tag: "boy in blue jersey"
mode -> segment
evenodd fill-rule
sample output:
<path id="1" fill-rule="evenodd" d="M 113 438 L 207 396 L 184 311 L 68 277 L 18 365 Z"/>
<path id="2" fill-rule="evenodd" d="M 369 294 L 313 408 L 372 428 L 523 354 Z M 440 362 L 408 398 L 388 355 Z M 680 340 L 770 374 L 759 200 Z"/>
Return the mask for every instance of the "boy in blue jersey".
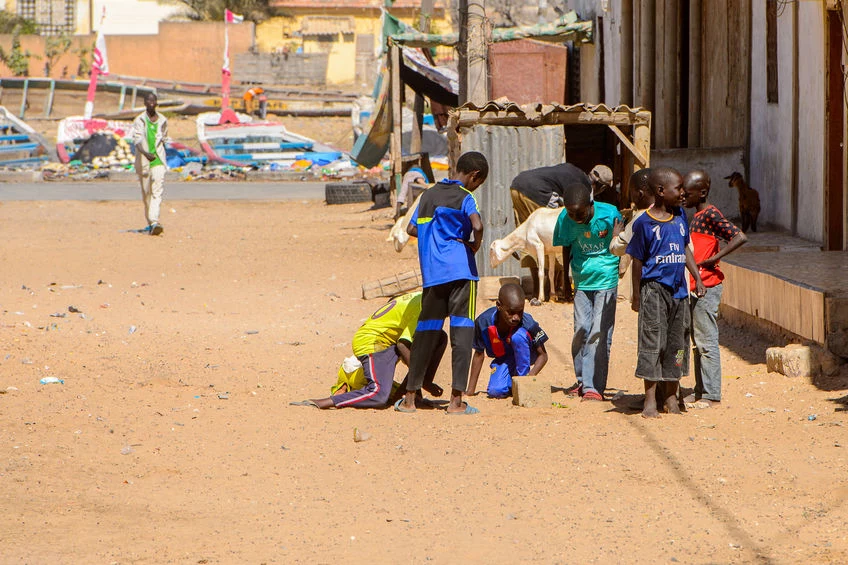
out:
<path id="1" fill-rule="evenodd" d="M 483 312 L 475 321 L 474 336 L 472 347 L 474 351 L 471 363 L 471 369 L 466 394 L 475 396 L 477 383 L 486 354 L 494 359 L 490 366 L 492 370 L 487 391 L 490 397 L 505 397 L 510 394 L 512 377 L 538 374 L 547 362 L 548 356 L 544 344 L 548 339 L 547 335 L 529 314 L 524 313 L 525 293 L 519 285 L 512 283 L 501 287 L 496 305 Z"/>
<path id="2" fill-rule="evenodd" d="M 634 221 L 632 238 L 627 248 L 627 254 L 632 257 L 633 310 L 639 313 L 638 357 L 635 376 L 644 380 L 645 400 L 642 416 L 646 418 L 659 418 L 656 396 L 658 391 L 668 413 L 680 414 L 677 393 L 685 351 L 684 329 L 689 289 L 685 274 L 687 268 L 695 281 L 697 296 L 704 297 L 705 289 L 689 245 L 689 231 L 682 205 L 684 201 L 683 178 L 675 169 L 663 167 L 650 170 L 648 184 L 655 196 L 655 202 L 647 212 Z"/>
<path id="3" fill-rule="evenodd" d="M 446 414 L 473 414 L 479 411 L 461 400 L 467 386 L 476 306 L 476 284 L 479 279 L 474 256 L 482 242 L 483 226 L 478 207 L 472 194 L 485 180 L 488 174 L 488 161 L 480 152 L 466 152 L 457 161 L 455 178 L 439 182 L 422 194 L 418 207 L 407 228 L 408 235 L 418 238 L 419 261 L 423 280 L 422 308 L 413 341 L 406 393 L 395 405 L 396 410 L 402 412 L 415 412 L 415 394 L 422 386 L 429 361 L 436 347 L 445 317 L 450 316 L 450 337 L 452 352 L 452 391 Z"/>
<path id="4" fill-rule="evenodd" d="M 576 291 L 573 297 L 574 333 L 572 344 L 572 354 L 577 386 L 575 391 L 585 401 L 602 401 L 608 377 L 609 356 L 614 328 L 617 294 L 619 258 L 609 251 L 615 224 L 623 219 L 615 205 L 592 200 L 591 190 L 580 184 L 569 187 L 565 194 L 565 210 L 559 215 L 553 236 L 553 245 L 563 246 L 563 265 L 570 265 Z M 571 298 L 571 283 L 566 276 L 565 290 L 567 299 Z"/>

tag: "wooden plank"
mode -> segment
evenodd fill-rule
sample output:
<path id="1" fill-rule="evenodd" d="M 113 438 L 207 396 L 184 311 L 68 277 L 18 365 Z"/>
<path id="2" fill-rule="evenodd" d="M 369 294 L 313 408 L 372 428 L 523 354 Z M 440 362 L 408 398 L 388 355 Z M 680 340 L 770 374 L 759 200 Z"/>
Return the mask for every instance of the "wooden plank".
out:
<path id="1" fill-rule="evenodd" d="M 617 126 L 610 123 L 608 126 L 635 158 L 642 167 L 646 167 L 647 160 L 643 154 L 637 149 Z"/>

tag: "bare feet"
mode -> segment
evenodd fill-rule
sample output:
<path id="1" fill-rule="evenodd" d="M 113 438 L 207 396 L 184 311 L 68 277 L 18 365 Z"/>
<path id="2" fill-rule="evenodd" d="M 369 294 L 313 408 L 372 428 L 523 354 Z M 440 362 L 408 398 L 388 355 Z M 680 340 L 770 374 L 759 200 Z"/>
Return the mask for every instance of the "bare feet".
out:
<path id="1" fill-rule="evenodd" d="M 674 396 L 666 398 L 665 403 L 666 412 L 670 414 L 680 414 L 682 413 L 679 406 L 677 398 Z"/>
<path id="2" fill-rule="evenodd" d="M 644 380 L 645 398 L 643 410 L 641 414 L 643 418 L 659 418 L 659 413 L 657 409 L 657 401 L 656 396 L 658 384 L 656 381 L 652 381 Z"/>
<path id="3" fill-rule="evenodd" d="M 642 417 L 648 419 L 656 419 L 661 417 L 655 406 L 651 408 L 646 406 L 643 410 L 641 414 Z"/>

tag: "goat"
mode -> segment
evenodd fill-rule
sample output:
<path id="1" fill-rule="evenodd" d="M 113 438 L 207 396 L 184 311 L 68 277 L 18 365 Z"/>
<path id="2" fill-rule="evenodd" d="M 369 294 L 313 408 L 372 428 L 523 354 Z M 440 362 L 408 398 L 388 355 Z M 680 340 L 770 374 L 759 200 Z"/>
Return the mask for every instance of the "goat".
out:
<path id="1" fill-rule="evenodd" d="M 738 172 L 733 172 L 732 174 L 724 178 L 729 180 L 729 186 L 737 189 L 739 196 L 739 207 L 742 225 L 742 231 L 747 232 L 749 227 L 755 232 L 757 232 L 757 220 L 761 208 L 759 195 L 757 191 L 749 187 L 742 175 Z"/>
<path id="2" fill-rule="evenodd" d="M 541 298 L 547 299 L 544 292 L 545 272 L 545 257 L 549 257 L 551 288 L 554 289 L 554 275 L 557 253 L 560 248 L 553 245 L 552 239 L 557 220 L 563 209 L 540 208 L 532 212 L 526 220 L 511 233 L 503 238 L 492 242 L 489 249 L 489 258 L 492 269 L 496 267 L 502 263 L 516 251 L 522 251 L 536 258 L 539 284 L 534 290 L 534 296 L 531 300 L 531 305 L 541 305 Z"/>
<path id="3" fill-rule="evenodd" d="M 421 196 L 420 194 L 408 209 L 405 215 L 399 218 L 391 229 L 387 241 L 392 241 L 396 252 L 400 253 L 409 240 L 410 237 L 406 230 L 418 206 Z"/>

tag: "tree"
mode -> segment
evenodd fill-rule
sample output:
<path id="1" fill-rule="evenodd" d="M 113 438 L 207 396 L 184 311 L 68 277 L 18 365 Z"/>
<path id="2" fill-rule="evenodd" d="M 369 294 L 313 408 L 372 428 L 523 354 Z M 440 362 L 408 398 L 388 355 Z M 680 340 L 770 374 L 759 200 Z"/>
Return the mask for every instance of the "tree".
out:
<path id="1" fill-rule="evenodd" d="M 44 69 L 44 73 L 46 77 L 50 76 L 53 69 L 59 58 L 70 50 L 72 42 L 71 38 L 66 34 L 54 36 L 47 36 L 45 40 L 45 49 L 44 58 L 45 62 Z"/>
<path id="2" fill-rule="evenodd" d="M 14 33 L 14 28 L 19 27 L 19 34 L 29 35 L 38 34 L 38 29 L 37 24 L 33 21 L 4 10 L 0 10 L 0 34 L 7 34 Z"/>
<path id="3" fill-rule="evenodd" d="M 20 39 L 20 35 L 21 25 L 16 25 L 12 32 L 12 44 L 11 49 L 8 53 L 0 46 L 0 61 L 8 67 L 14 76 L 23 77 L 29 76 L 29 59 L 34 56 L 27 50 L 22 50 Z"/>
<path id="4" fill-rule="evenodd" d="M 228 9 L 237 14 L 244 16 L 245 20 L 253 21 L 257 23 L 269 18 L 271 14 L 271 9 L 269 5 L 269 0 L 178 0 L 178 2 L 185 5 L 188 9 L 186 16 L 190 19 L 200 21 L 224 21 L 224 10 Z"/>

